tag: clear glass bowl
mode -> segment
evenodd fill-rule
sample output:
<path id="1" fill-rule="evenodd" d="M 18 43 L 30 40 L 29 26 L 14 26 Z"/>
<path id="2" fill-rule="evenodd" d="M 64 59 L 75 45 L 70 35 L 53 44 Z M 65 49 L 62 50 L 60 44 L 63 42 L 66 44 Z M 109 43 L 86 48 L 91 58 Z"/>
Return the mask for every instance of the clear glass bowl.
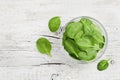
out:
<path id="1" fill-rule="evenodd" d="M 75 18 L 69 21 L 66 25 L 61 28 L 61 32 L 60 33 L 61 39 L 65 30 L 65 28 L 68 24 L 69 23 L 73 21 L 80 21 L 81 18 L 87 18 L 91 20 L 94 24 L 98 25 L 98 26 L 101 30 L 103 35 L 105 38 L 105 42 L 104 46 L 97 54 L 96 58 L 90 61 L 79 60 L 79 62 L 84 64 L 87 63 L 93 62 L 100 58 L 105 52 L 105 51 L 107 47 L 108 42 L 108 38 L 107 33 L 103 25 L 97 20 L 91 17 L 86 16 L 82 16 Z M 76 58 L 75 60 L 77 60 Z M 72 58 L 72 57 L 71 56 L 71 58 Z M 74 59 L 74 58 L 73 57 L 73 59 Z"/>

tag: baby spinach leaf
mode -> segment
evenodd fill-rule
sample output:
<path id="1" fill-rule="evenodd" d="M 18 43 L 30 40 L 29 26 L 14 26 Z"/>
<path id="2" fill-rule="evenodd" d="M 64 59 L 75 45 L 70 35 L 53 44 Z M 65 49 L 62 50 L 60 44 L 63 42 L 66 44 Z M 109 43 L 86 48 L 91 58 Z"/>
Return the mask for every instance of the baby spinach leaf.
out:
<path id="1" fill-rule="evenodd" d="M 74 54 L 75 54 L 76 57 L 78 57 L 78 54 L 76 54 L 80 52 L 79 51 L 78 47 L 74 41 L 75 40 L 70 39 L 66 39 L 64 42 L 64 49 L 68 52 Z"/>
<path id="2" fill-rule="evenodd" d="M 94 30 L 92 26 L 90 25 L 86 25 L 85 23 L 84 28 L 84 30 L 85 34 L 90 35 L 94 34 L 93 33 L 93 29 Z"/>
<path id="3" fill-rule="evenodd" d="M 59 16 L 57 16 L 52 18 L 49 20 L 49 21 L 48 25 L 51 32 L 55 32 L 59 29 L 61 21 Z"/>
<path id="4" fill-rule="evenodd" d="M 66 26 L 66 33 L 68 37 L 73 39 L 76 34 L 82 29 L 82 24 L 79 22 L 73 22 L 71 23 Z"/>
<path id="5" fill-rule="evenodd" d="M 100 50 L 101 49 L 99 45 L 100 44 L 93 44 L 95 45 L 91 48 L 94 48 L 94 50 Z"/>
<path id="6" fill-rule="evenodd" d="M 72 24 L 73 22 L 74 24 L 74 21 L 70 21 L 72 22 L 69 22 L 65 28 L 66 31 L 68 29 L 66 28 L 70 28 L 68 26 Z"/>
<path id="7" fill-rule="evenodd" d="M 94 31 L 96 31 L 100 33 L 102 32 L 98 25 L 92 24 L 90 25 L 93 27 Z"/>
<path id="8" fill-rule="evenodd" d="M 79 59 L 83 60 L 87 60 L 88 58 L 87 53 L 83 51 L 81 51 L 78 53 Z"/>
<path id="9" fill-rule="evenodd" d="M 88 47 L 83 47 L 79 46 L 79 48 L 81 51 L 85 51 Z"/>
<path id="10" fill-rule="evenodd" d="M 91 27 L 92 21 L 86 18 L 82 18 L 80 21 L 83 25 L 85 27 L 83 27 L 85 34 L 90 35 L 92 35 L 94 27 L 92 25 Z"/>
<path id="11" fill-rule="evenodd" d="M 100 29 L 99 27 L 94 25 L 95 24 L 91 24 L 94 26 L 93 37 L 93 38 L 99 42 L 100 43 L 104 43 L 104 39 Z"/>
<path id="12" fill-rule="evenodd" d="M 99 46 L 99 42 L 92 37 L 94 36 L 89 37 L 90 41 L 91 39 L 92 45 L 96 45 L 97 43 Z"/>
<path id="13" fill-rule="evenodd" d="M 92 21 L 86 18 L 81 18 L 80 22 L 84 23 L 82 24 L 91 25 L 92 23 Z"/>
<path id="14" fill-rule="evenodd" d="M 90 39 L 84 36 L 80 37 L 75 38 L 75 40 L 76 44 L 80 47 L 92 47 L 92 43 L 91 43 Z"/>
<path id="15" fill-rule="evenodd" d="M 97 68 L 99 71 L 102 71 L 108 68 L 109 65 L 108 60 L 102 60 L 98 63 Z"/>
<path id="16" fill-rule="evenodd" d="M 83 33 L 82 29 L 81 31 L 80 31 L 75 35 L 74 39 L 76 40 L 82 37 Z"/>
<path id="17" fill-rule="evenodd" d="M 69 53 L 70 56 L 75 59 L 80 60 L 82 60 L 80 58 L 76 57 L 76 55 L 72 53 Z"/>
<path id="18" fill-rule="evenodd" d="M 103 35 L 100 33 L 95 31 L 93 35 L 93 38 L 99 42 L 100 43 L 104 43 Z"/>
<path id="19" fill-rule="evenodd" d="M 99 47 L 103 46 L 100 44 L 103 44 L 104 47 L 104 43 L 99 43 L 98 41 L 93 38 L 93 36 L 87 36 L 90 40 L 91 41 L 93 46 L 91 47 L 94 48 L 96 50 L 100 50 L 101 48 Z"/>
<path id="20" fill-rule="evenodd" d="M 47 55 L 51 56 L 50 52 L 51 50 L 51 45 L 49 41 L 45 38 L 39 38 L 36 42 L 36 46 L 39 52 L 43 54 L 47 54 Z"/>
<path id="21" fill-rule="evenodd" d="M 80 51 L 79 54 L 79 58 L 83 60 L 88 61 L 92 60 L 96 57 L 97 53 L 97 51 L 92 48 L 88 48 L 83 52 Z"/>

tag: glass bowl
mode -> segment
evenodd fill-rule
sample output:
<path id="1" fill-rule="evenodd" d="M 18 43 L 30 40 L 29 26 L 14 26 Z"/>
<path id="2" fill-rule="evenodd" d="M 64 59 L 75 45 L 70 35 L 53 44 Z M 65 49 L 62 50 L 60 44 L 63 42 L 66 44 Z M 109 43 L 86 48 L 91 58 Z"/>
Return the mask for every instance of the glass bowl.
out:
<path id="1" fill-rule="evenodd" d="M 79 63 L 84 63 L 82 64 L 93 62 L 99 59 L 99 57 L 100 59 L 103 54 L 104 54 L 107 47 L 108 42 L 108 38 L 107 33 L 103 25 L 97 20 L 91 17 L 85 16 L 82 16 L 75 18 L 69 21 L 66 25 L 61 28 L 61 30 L 60 35 L 62 39 L 63 35 L 64 31 L 65 33 L 65 28 L 68 24 L 69 23 L 73 21 L 80 21 L 81 18 L 86 18 L 91 20 L 94 24 L 98 25 L 98 26 L 101 30 L 103 32 L 101 32 L 105 38 L 105 42 L 104 46 L 97 54 L 96 58 L 90 61 L 79 60 L 78 59 Z M 71 55 L 70 57 L 72 58 Z M 77 60 L 76 58 L 75 60 Z M 73 57 L 73 59 L 74 59 L 74 58 Z"/>

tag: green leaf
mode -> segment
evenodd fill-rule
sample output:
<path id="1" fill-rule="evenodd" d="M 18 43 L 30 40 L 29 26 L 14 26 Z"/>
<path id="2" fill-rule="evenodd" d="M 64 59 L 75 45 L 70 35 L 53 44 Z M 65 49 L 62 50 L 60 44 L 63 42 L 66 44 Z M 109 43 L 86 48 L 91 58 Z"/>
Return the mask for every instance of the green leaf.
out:
<path id="1" fill-rule="evenodd" d="M 100 50 L 104 45 L 104 43 L 99 43 L 95 38 L 94 40 L 93 36 L 85 36 L 89 38 L 92 43 L 93 46 L 91 47 L 94 48 L 96 50 Z"/>
<path id="2" fill-rule="evenodd" d="M 66 33 L 68 37 L 73 39 L 76 34 L 82 29 L 82 24 L 79 22 L 71 22 L 73 23 L 69 23 L 66 27 Z"/>
<path id="3" fill-rule="evenodd" d="M 104 43 L 104 39 L 100 29 L 99 27 L 93 24 L 92 25 L 94 26 L 93 37 L 96 41 L 100 43 Z"/>
<path id="4" fill-rule="evenodd" d="M 82 18 L 80 21 L 82 23 L 83 23 L 84 28 L 83 26 L 85 34 L 90 35 L 94 32 L 93 31 L 94 27 L 92 25 L 91 27 L 92 21 L 86 18 Z"/>
<path id="5" fill-rule="evenodd" d="M 94 29 L 94 31 L 96 31 L 100 33 L 102 32 L 98 25 L 92 24 L 91 25 Z"/>
<path id="6" fill-rule="evenodd" d="M 80 37 L 76 37 L 75 40 L 76 44 L 80 47 L 85 47 L 83 48 L 92 47 L 93 46 L 89 38 L 84 36 Z"/>
<path id="7" fill-rule="evenodd" d="M 102 34 L 98 32 L 94 32 L 93 37 L 94 39 L 100 43 L 104 43 L 103 35 Z"/>
<path id="8" fill-rule="evenodd" d="M 75 59 L 80 60 L 82 60 L 80 58 L 76 57 L 76 55 L 72 53 L 69 53 L 70 56 Z"/>
<path id="9" fill-rule="evenodd" d="M 68 26 L 72 24 L 72 23 L 76 23 L 73 21 L 70 22 L 66 25 L 65 30 L 67 30 Z"/>
<path id="10" fill-rule="evenodd" d="M 109 65 L 108 60 L 102 60 L 98 63 L 97 68 L 99 71 L 102 71 L 108 68 Z"/>
<path id="11" fill-rule="evenodd" d="M 80 51 L 79 54 L 79 58 L 83 60 L 88 61 L 95 59 L 96 55 L 97 55 L 97 51 L 92 48 L 87 48 L 89 49 L 85 49 L 87 50 L 83 52 L 84 51 Z"/>
<path id="12" fill-rule="evenodd" d="M 94 47 L 94 39 L 92 38 L 92 36 L 83 34 L 81 38 L 83 37 L 86 38 L 89 42 L 91 44 L 89 46 L 79 46 L 79 49 L 83 51 L 86 50 L 87 48 L 89 48 L 89 47 Z M 77 37 L 75 38 L 76 41 L 78 39 Z M 77 35 L 76 35 L 77 36 Z M 86 43 L 86 42 L 85 42 Z"/>
<path id="13" fill-rule="evenodd" d="M 64 40 L 64 49 L 70 54 L 75 54 L 76 57 L 78 57 L 79 49 L 75 42 L 73 42 L 75 41 L 71 39 L 68 39 Z"/>
<path id="14" fill-rule="evenodd" d="M 83 32 L 82 30 L 80 31 L 75 35 L 74 39 L 76 40 L 82 38 Z"/>
<path id="15" fill-rule="evenodd" d="M 51 56 L 50 52 L 51 50 L 51 45 L 49 41 L 45 38 L 39 38 L 36 42 L 36 46 L 39 52 L 43 54 L 47 54 L 47 55 Z"/>
<path id="16" fill-rule="evenodd" d="M 81 51 L 78 53 L 79 59 L 83 60 L 87 60 L 88 58 L 88 56 L 86 52 Z"/>
<path id="17" fill-rule="evenodd" d="M 48 25 L 51 32 L 55 32 L 59 29 L 61 21 L 59 16 L 55 16 L 57 17 L 54 17 L 49 20 L 49 24 Z"/>
<path id="18" fill-rule="evenodd" d="M 94 44 L 94 46 L 90 48 L 95 48 L 93 49 L 98 51 L 102 48 L 99 47 L 99 44 Z"/>
<path id="19" fill-rule="evenodd" d="M 84 24 L 91 25 L 92 23 L 92 21 L 86 18 L 81 18 L 80 22 L 82 22 Z"/>

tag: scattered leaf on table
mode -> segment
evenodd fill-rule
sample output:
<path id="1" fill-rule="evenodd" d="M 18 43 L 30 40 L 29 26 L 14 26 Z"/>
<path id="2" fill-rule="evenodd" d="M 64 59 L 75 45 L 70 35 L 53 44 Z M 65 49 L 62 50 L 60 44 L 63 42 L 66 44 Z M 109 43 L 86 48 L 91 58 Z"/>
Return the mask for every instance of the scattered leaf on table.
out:
<path id="1" fill-rule="evenodd" d="M 47 55 L 51 56 L 50 52 L 52 47 L 49 41 L 45 38 L 39 38 L 36 42 L 36 46 L 39 52 L 43 54 L 47 54 Z"/>
<path id="2" fill-rule="evenodd" d="M 49 20 L 49 24 L 48 25 L 51 32 L 55 32 L 59 29 L 61 21 L 59 16 L 55 16 L 57 17 L 54 17 Z"/>
<path id="3" fill-rule="evenodd" d="M 108 60 L 102 60 L 98 63 L 97 68 L 99 71 L 102 71 L 108 68 L 109 65 Z"/>

